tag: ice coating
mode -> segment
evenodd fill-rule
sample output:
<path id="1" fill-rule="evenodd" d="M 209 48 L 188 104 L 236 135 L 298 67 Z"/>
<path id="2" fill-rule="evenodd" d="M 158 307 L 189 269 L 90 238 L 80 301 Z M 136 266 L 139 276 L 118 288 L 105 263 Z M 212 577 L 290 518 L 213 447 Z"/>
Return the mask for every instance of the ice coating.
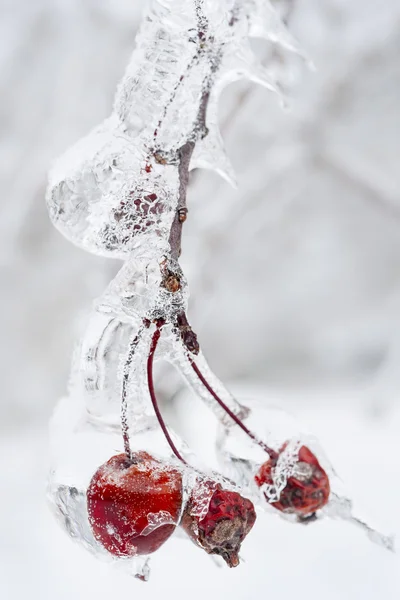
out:
<path id="1" fill-rule="evenodd" d="M 296 438 L 288 441 L 288 442 L 285 448 L 280 454 L 275 468 L 273 474 L 273 484 L 263 484 L 261 490 L 267 499 L 269 503 L 279 501 L 282 492 L 286 486 L 289 478 L 294 475 L 297 469 L 298 461 L 298 453 L 302 443 Z"/>
<path id="2" fill-rule="evenodd" d="M 89 522 L 96 540 L 110 553 L 118 557 L 125 557 L 150 554 L 159 549 L 173 533 L 179 520 L 182 508 L 182 476 L 179 470 L 154 458 L 146 452 L 140 451 L 129 456 L 124 453 L 112 457 L 94 473 L 87 491 L 87 507 Z"/>
<path id="3" fill-rule="evenodd" d="M 273 448 L 281 450 L 274 470 L 271 484 L 255 485 L 255 476 L 268 459 L 259 447 L 247 437 L 238 428 L 221 425 L 217 445 L 218 455 L 223 473 L 234 480 L 260 509 L 268 509 L 269 505 L 279 501 L 289 479 L 295 477 L 302 481 L 311 475 L 307 465 L 299 459 L 299 450 L 305 446 L 315 457 L 328 477 L 330 491 L 328 500 L 319 511 L 303 517 L 300 510 L 296 517 L 292 510 L 277 513 L 283 518 L 295 523 L 307 523 L 323 518 L 341 519 L 360 528 L 367 536 L 370 541 L 389 551 L 397 551 L 395 536 L 382 533 L 354 513 L 352 501 L 347 495 L 342 482 L 327 458 L 318 440 L 306 430 L 300 427 L 296 419 L 283 410 L 262 405 L 256 401 L 247 399 L 243 404 L 248 413 L 245 419 L 258 434 L 269 439 Z"/>
<path id="4" fill-rule="evenodd" d="M 360 528 L 367 536 L 371 542 L 380 546 L 383 548 L 392 552 L 397 552 L 396 539 L 394 535 L 390 534 L 385 534 L 375 529 L 365 521 L 354 514 L 353 503 L 350 498 L 336 493 L 332 493 L 329 502 L 323 511 L 328 517 L 335 519 L 342 519 Z"/>
<path id="5" fill-rule="evenodd" d="M 126 258 L 134 251 L 143 252 L 146 257 L 159 256 L 167 251 L 166 241 L 179 197 L 179 151 L 188 142 L 195 144 L 190 168 L 202 167 L 214 169 L 233 183 L 234 174 L 225 153 L 218 127 L 218 98 L 224 87 L 235 79 L 246 77 L 273 90 L 278 89 L 266 68 L 258 63 L 250 48 L 249 36 L 265 36 L 297 52 L 297 46 L 269 2 L 248 0 L 237 1 L 175 0 L 152 1 L 136 40 L 136 47 L 116 95 L 112 115 L 69 150 L 58 161 L 50 173 L 47 200 L 50 216 L 56 227 L 72 242 L 95 254 Z M 208 103 L 206 120 L 201 113 L 206 95 Z"/>
<path id="6" fill-rule="evenodd" d="M 143 580 L 147 580 L 149 575 L 149 567 L 142 557 L 117 557 L 110 554 L 94 537 L 88 518 L 86 498 L 86 491 L 93 475 L 100 465 L 117 453 L 123 452 L 123 443 L 119 422 L 110 426 L 110 420 L 94 420 L 87 412 L 81 399 L 72 396 L 62 399 L 58 404 L 51 423 L 50 437 L 52 464 L 48 486 L 48 497 L 51 509 L 60 525 L 71 539 L 82 546 L 100 560 L 115 563 L 123 570 Z M 158 427 L 154 417 L 147 422 L 147 428 L 143 428 L 142 421 L 131 440 L 132 451 L 145 450 L 155 457 L 159 457 L 166 466 L 175 469 L 180 468 L 171 455 L 171 451 Z M 185 444 L 171 431 L 179 451 L 189 462 L 192 458 Z M 186 474 L 182 473 L 184 482 L 183 499 L 187 496 Z M 150 511 L 150 528 L 154 523 L 155 511 Z"/>
<path id="7" fill-rule="evenodd" d="M 75 352 L 70 384 L 70 393 L 86 398 L 86 405 L 90 415 L 101 420 L 118 425 L 118 410 L 120 405 L 119 398 L 121 386 L 121 371 L 126 355 L 126 350 L 130 341 L 138 329 L 133 324 L 124 322 L 112 315 L 95 310 L 90 316 L 85 335 Z"/>
<path id="8" fill-rule="evenodd" d="M 84 502 L 91 477 L 103 463 L 124 450 L 121 429 L 133 452 L 144 450 L 176 467 L 170 448 L 160 432 L 149 394 L 148 358 L 158 332 L 161 337 L 154 354 L 173 363 L 198 396 L 210 406 L 223 426 L 218 448 L 236 483 L 254 493 L 254 473 L 267 456 L 257 440 L 267 440 L 276 450 L 287 444 L 278 459 L 272 484 L 257 491 L 272 502 L 278 499 L 290 476 L 298 470 L 297 458 L 302 436 L 285 428 L 284 434 L 269 421 L 270 413 L 259 419 L 255 411 L 247 409 L 230 394 L 209 368 L 186 318 L 188 298 L 187 283 L 178 262 L 179 248 L 172 252 L 171 231 L 178 212 L 184 205 L 186 171 L 197 167 L 212 168 L 234 184 L 234 172 L 225 153 L 218 125 L 218 99 L 225 85 L 243 76 L 276 92 L 280 89 L 270 70 L 255 60 L 248 37 L 264 37 L 298 53 L 297 46 L 268 0 L 153 0 L 143 21 L 134 52 L 116 96 L 112 115 L 59 159 L 50 176 L 47 201 L 52 222 L 68 239 L 92 253 L 125 259 L 125 264 L 94 307 L 81 343 L 76 352 L 71 375 L 70 397 L 57 408 L 58 426 L 61 420 L 69 435 L 53 435 L 54 461 L 49 492 L 54 509 L 70 536 L 101 558 L 106 551 L 93 534 L 97 519 L 90 524 Z M 166 510 L 147 510 L 142 537 L 149 537 L 158 529 L 175 525 L 179 517 Z M 115 559 L 146 581 L 148 577 L 147 557 L 133 563 L 136 550 L 131 546 L 129 564 L 123 552 Z M 232 414 L 250 425 L 256 436 L 249 440 L 217 401 L 217 395 Z M 168 432 L 187 463 L 190 455 L 182 441 L 172 431 Z M 118 540 L 115 523 L 108 523 L 100 533 Z M 205 513 L 209 498 L 200 494 L 197 517 Z M 199 370 L 215 394 L 203 384 L 195 370 Z M 187 499 L 192 487 L 183 485 L 183 497 Z M 108 474 L 114 485 L 121 483 L 114 473 Z M 76 410 L 70 423 L 61 418 Z M 376 532 L 364 525 L 373 540 Z M 188 164 L 182 169 L 184 150 Z M 349 514 L 339 511 L 337 515 L 347 519 Z M 180 467 L 185 477 L 190 468 Z"/>
<path id="9" fill-rule="evenodd" d="M 148 535 L 158 528 L 164 525 L 173 525 L 177 523 L 173 518 L 169 511 L 162 510 L 155 513 L 149 512 L 147 515 L 148 524 L 142 531 L 142 535 Z"/>
<path id="10" fill-rule="evenodd" d="M 127 572 L 142 581 L 148 581 L 150 574 L 150 568 L 149 566 L 150 558 L 146 556 L 139 556 L 116 560 L 94 537 L 89 523 L 87 509 L 86 492 L 78 490 L 74 487 L 65 486 L 53 487 L 50 481 L 48 488 L 48 493 L 52 509 L 56 518 L 60 523 L 72 540 L 80 544 L 98 559 L 107 563 L 111 562 L 116 566 Z"/>
<path id="11" fill-rule="evenodd" d="M 289 478 L 294 474 L 298 464 L 298 453 L 303 442 L 308 443 L 309 437 L 306 432 L 301 431 L 296 420 L 284 411 L 273 407 L 268 407 L 256 402 L 247 401 L 242 404 L 244 412 L 244 422 L 257 436 L 261 440 L 267 440 L 273 451 L 280 451 L 272 473 L 272 482 L 263 484 L 260 488 L 255 485 L 255 477 L 261 466 L 269 460 L 269 454 L 242 431 L 231 424 L 220 427 L 217 443 L 218 455 L 221 467 L 225 475 L 233 479 L 244 488 L 249 496 L 262 507 L 279 500 L 281 493 L 285 487 Z"/>
<path id="12" fill-rule="evenodd" d="M 123 448 L 121 429 L 133 452 L 148 449 L 152 455 L 171 461 L 171 450 L 160 433 L 150 402 L 147 357 L 151 349 L 156 323 L 163 323 L 162 335 L 155 356 L 175 362 L 194 386 L 187 370 L 187 353 L 198 355 L 197 340 L 186 319 L 188 292 L 185 278 L 175 257 L 171 257 L 169 238 L 172 223 L 182 195 L 181 151 L 188 149 L 188 168 L 209 167 L 233 181 L 234 175 L 224 151 L 217 121 L 219 95 L 226 84 L 240 77 L 248 77 L 274 90 L 276 84 L 251 53 L 248 37 L 258 16 L 266 17 L 262 3 L 200 0 L 152 0 L 143 21 L 132 57 L 117 92 L 111 116 L 68 151 L 55 165 L 50 175 L 47 200 L 50 217 L 57 228 L 72 242 L 93 253 L 126 259 L 126 263 L 104 293 L 95 303 L 82 339 L 74 354 L 68 398 L 62 400 L 52 422 L 52 441 L 54 460 L 49 491 L 52 504 L 68 534 L 100 557 L 104 557 L 104 549 L 94 537 L 83 502 L 93 472 Z M 200 354 L 197 360 L 232 411 L 240 415 L 242 409 L 217 380 Z M 149 511 L 145 532 L 170 524 L 169 511 Z M 139 561 L 133 568 L 144 581 L 148 578 L 148 562 Z M 171 430 L 170 434 L 183 457 L 191 456 L 183 442 Z M 110 525 L 104 535 L 115 535 L 114 527 Z M 203 392 L 202 397 L 209 400 L 209 394 Z"/>
<path id="13" fill-rule="evenodd" d="M 195 544 L 211 555 L 220 555 L 229 567 L 235 567 L 239 565 L 239 553 L 241 544 L 253 526 L 256 519 L 256 514 L 252 502 L 231 489 L 230 485 L 221 484 L 218 480 L 200 474 L 193 482 L 190 493 L 182 516 L 181 527 Z"/>
<path id="14" fill-rule="evenodd" d="M 58 162 L 50 174 L 47 201 L 50 217 L 58 229 L 72 242 L 96 254 L 125 258 L 138 244 L 145 233 L 149 244 L 157 248 L 165 237 L 172 220 L 173 204 L 177 197 L 178 183 L 177 168 L 170 166 L 153 164 L 151 174 L 146 171 L 146 156 L 125 132 L 114 115 L 68 151 Z"/>
<path id="15" fill-rule="evenodd" d="M 195 479 L 195 484 L 192 489 L 191 494 L 192 503 L 191 514 L 197 517 L 197 521 L 201 521 L 207 514 L 211 498 L 217 487 L 218 483 L 206 478 L 199 477 Z"/>
<path id="16" fill-rule="evenodd" d="M 127 261 L 102 295 L 96 302 L 96 308 L 101 311 L 114 313 L 123 321 L 140 323 L 145 319 L 151 319 L 161 314 L 168 314 L 171 318 L 181 310 L 186 309 L 188 294 L 186 280 L 178 264 L 174 261 L 168 261 L 162 254 L 160 257 L 149 260 L 145 258 L 132 258 Z M 179 279 L 179 289 L 172 294 L 165 286 L 165 282 L 172 273 Z"/>
<path id="17" fill-rule="evenodd" d="M 51 506 L 55 516 L 72 540 L 77 541 L 93 554 L 106 560 L 109 559 L 109 555 L 96 540 L 93 535 L 88 519 L 86 504 L 86 494 L 82 490 L 78 490 L 76 487 L 64 485 L 57 486 L 50 480 L 48 487 L 48 494 L 51 501 Z"/>
<path id="18" fill-rule="evenodd" d="M 199 367 L 202 373 L 218 395 L 234 414 L 242 418 L 246 415 L 246 408 L 242 406 L 226 388 L 221 381 L 217 378 L 208 365 L 204 356 L 201 351 L 194 357 L 189 354 L 182 346 L 176 346 L 174 351 L 170 352 L 169 359 L 197 396 L 201 397 L 204 401 L 211 409 L 220 421 L 228 427 L 234 425 L 232 420 L 219 405 L 215 401 L 210 393 L 199 380 L 191 365 L 191 360 Z"/>

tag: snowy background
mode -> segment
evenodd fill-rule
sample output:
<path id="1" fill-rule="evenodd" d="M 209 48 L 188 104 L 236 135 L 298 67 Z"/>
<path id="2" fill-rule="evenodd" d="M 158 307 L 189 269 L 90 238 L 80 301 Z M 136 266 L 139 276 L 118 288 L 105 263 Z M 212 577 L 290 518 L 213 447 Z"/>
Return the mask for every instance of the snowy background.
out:
<path id="1" fill-rule="evenodd" d="M 317 72 L 308 72 L 287 56 L 287 84 L 292 97 L 290 110 L 282 110 L 275 97 L 253 86 L 236 84 L 225 92 L 221 105 L 221 123 L 227 148 L 238 175 L 239 192 L 210 174 L 196 173 L 189 197 L 190 216 L 185 227 L 183 261 L 192 289 L 191 319 L 213 369 L 243 396 L 255 395 L 295 413 L 320 439 L 361 510 L 385 530 L 400 532 L 400 493 L 398 457 L 400 453 L 400 194 L 400 3 L 396 0 L 294 0 L 281 3 L 292 9 L 290 27 L 314 61 Z M 233 571 L 219 570 L 196 548 L 175 540 L 155 557 L 151 582 L 147 586 L 96 562 L 68 540 L 49 516 L 43 497 L 47 464 L 47 422 L 57 399 L 65 390 L 73 343 L 80 331 L 83 315 L 120 265 L 85 253 L 65 241 L 49 222 L 44 203 L 46 176 L 51 160 L 109 114 L 115 88 L 130 57 L 143 0 L 0 0 L 0 171 L 2 198 L 0 209 L 2 289 L 1 298 L 1 372 L 2 378 L 0 532 L 0 597 L 9 600 L 105 599 L 138 595 L 142 598 L 225 598 L 245 600 L 267 595 L 274 598 L 394 600 L 400 597 L 400 560 L 369 543 L 360 531 L 344 524 L 329 521 L 298 529 L 271 515 L 259 516 L 259 524 L 244 545 L 245 564 Z M 203 449 L 214 421 L 202 407 L 188 409 L 181 393 L 175 397 L 172 419 L 193 445 Z"/>

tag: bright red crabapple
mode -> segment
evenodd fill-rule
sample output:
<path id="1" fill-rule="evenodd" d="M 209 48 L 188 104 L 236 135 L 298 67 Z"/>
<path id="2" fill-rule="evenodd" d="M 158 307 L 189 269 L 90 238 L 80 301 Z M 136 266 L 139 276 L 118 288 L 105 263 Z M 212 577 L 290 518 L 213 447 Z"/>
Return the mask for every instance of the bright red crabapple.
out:
<path id="1" fill-rule="evenodd" d="M 192 540 L 210 554 L 220 555 L 231 568 L 239 564 L 239 553 L 242 542 L 253 526 L 256 519 L 256 515 L 253 503 L 236 492 L 223 489 L 221 485 L 213 481 L 208 480 L 198 482 L 191 495 L 182 517 L 181 525 Z"/>
<path id="2" fill-rule="evenodd" d="M 131 459 L 125 454 L 115 455 L 99 468 L 93 476 L 87 491 L 87 505 L 89 520 L 94 536 L 111 554 L 118 556 L 146 555 L 155 552 L 173 533 L 180 517 L 182 502 L 182 475 L 177 469 L 154 458 L 144 451 L 134 453 Z"/>
<path id="3" fill-rule="evenodd" d="M 315 511 L 323 507 L 328 502 L 330 491 L 330 486 L 329 479 L 326 473 L 319 463 L 315 455 L 306 446 L 302 446 L 299 451 L 298 456 L 299 460 L 295 466 L 294 473 L 288 480 L 286 485 L 280 495 L 279 501 L 275 502 L 271 502 L 271 506 L 283 512 L 296 514 L 300 519 L 303 518 L 311 517 Z M 255 477 L 256 484 L 260 487 L 264 484 L 273 484 L 272 474 L 276 464 L 276 460 L 270 459 L 262 465 Z M 286 446 L 282 446 L 281 451 L 282 452 Z"/>

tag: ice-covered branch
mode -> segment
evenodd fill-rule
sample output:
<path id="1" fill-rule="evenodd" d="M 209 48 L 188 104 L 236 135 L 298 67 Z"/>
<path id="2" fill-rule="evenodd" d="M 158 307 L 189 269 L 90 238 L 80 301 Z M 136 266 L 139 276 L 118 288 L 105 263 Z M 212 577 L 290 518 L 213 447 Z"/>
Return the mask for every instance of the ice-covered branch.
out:
<path id="1" fill-rule="evenodd" d="M 239 546 L 255 522 L 254 505 L 220 474 L 201 470 L 186 446 L 166 424 L 157 400 L 152 368 L 157 357 L 175 365 L 197 395 L 211 407 L 222 426 L 217 445 L 223 464 L 229 463 L 229 475 L 254 502 L 274 508 L 300 522 L 310 522 L 328 503 L 335 474 L 319 459 L 302 433 L 281 423 L 281 428 L 270 425 L 271 415 L 243 405 L 229 393 L 207 365 L 196 336 L 187 319 L 188 287 L 180 262 L 182 228 L 187 216 L 187 198 L 190 169 L 208 167 L 232 181 L 233 173 L 226 156 L 218 126 L 218 99 L 225 85 L 243 76 L 276 92 L 280 86 L 253 54 L 248 38 L 262 37 L 298 53 L 298 47 L 268 0 L 152 0 L 145 15 L 128 68 L 116 94 L 112 115 L 60 159 L 51 172 L 47 198 L 50 215 L 57 228 L 71 241 L 92 253 L 125 259 L 125 264 L 95 306 L 72 368 L 70 398 L 61 402 L 60 411 L 63 415 L 69 401 L 75 412 L 71 420 L 71 440 L 61 440 L 71 454 L 51 475 L 51 496 L 70 533 L 101 557 L 131 558 L 156 552 L 180 523 L 190 538 L 207 553 L 220 555 L 230 566 L 237 566 Z M 143 561 L 137 566 L 143 578 Z"/>
<path id="2" fill-rule="evenodd" d="M 68 239 L 94 253 L 125 258 L 135 251 L 150 255 L 157 250 L 164 252 L 168 249 L 167 236 L 179 202 L 184 202 L 185 186 L 182 181 L 183 171 L 199 167 L 211 168 L 231 179 L 233 175 L 224 151 L 218 127 L 218 98 L 223 88 L 236 78 L 247 77 L 273 90 L 279 85 L 270 79 L 267 69 L 258 63 L 249 46 L 249 35 L 262 36 L 279 41 L 289 47 L 297 47 L 268 2 L 222 0 L 218 2 L 177 0 L 151 1 L 136 41 L 136 47 L 116 96 L 112 115 L 86 137 L 68 151 L 55 165 L 51 173 L 47 199 L 50 215 L 54 223 Z"/>

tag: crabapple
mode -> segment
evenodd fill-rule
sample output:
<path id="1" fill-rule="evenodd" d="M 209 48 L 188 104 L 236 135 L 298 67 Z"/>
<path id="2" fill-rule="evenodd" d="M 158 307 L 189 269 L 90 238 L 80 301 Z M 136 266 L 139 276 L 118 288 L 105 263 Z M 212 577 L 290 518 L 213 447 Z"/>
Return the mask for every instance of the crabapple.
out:
<path id="1" fill-rule="evenodd" d="M 328 502 L 330 491 L 330 485 L 328 476 L 319 463 L 315 455 L 305 446 L 301 446 L 298 453 L 298 461 L 294 468 L 294 473 L 288 479 L 286 485 L 282 491 L 278 502 L 271 502 L 271 506 L 285 513 L 294 513 L 300 518 L 304 518 L 311 517 L 315 511 L 321 508 Z M 260 487 L 264 484 L 273 484 L 273 474 L 276 463 L 276 459 L 268 459 L 261 467 L 255 477 L 256 484 Z M 281 448 L 281 453 L 284 449 L 286 445 Z"/>
<path id="2" fill-rule="evenodd" d="M 172 535 L 179 520 L 182 503 L 182 477 L 179 470 L 154 458 L 144 451 L 134 453 L 131 458 L 125 454 L 115 455 L 99 468 L 93 476 L 87 491 L 87 505 L 89 521 L 95 538 L 113 555 L 122 556 L 146 555 L 154 552 Z"/>
<path id="3" fill-rule="evenodd" d="M 231 568 L 239 564 L 239 552 L 242 542 L 253 526 L 256 519 L 256 514 L 252 502 L 236 492 L 223 489 L 221 485 L 215 482 L 209 480 L 198 482 L 192 492 L 188 503 L 183 514 L 181 525 L 192 540 L 210 554 L 220 555 Z"/>

